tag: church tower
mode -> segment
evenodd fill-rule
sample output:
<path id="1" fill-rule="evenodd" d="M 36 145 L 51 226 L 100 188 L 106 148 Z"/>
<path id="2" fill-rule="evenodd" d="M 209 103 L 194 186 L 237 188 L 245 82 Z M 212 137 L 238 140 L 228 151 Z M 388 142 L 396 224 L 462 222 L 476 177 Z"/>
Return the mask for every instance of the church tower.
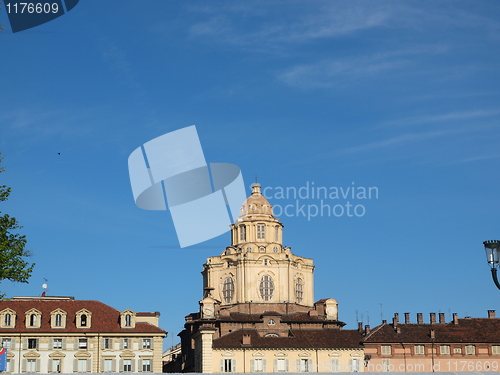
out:
<path id="1" fill-rule="evenodd" d="M 299 311 L 314 308 L 313 260 L 292 254 L 290 247 L 285 247 L 282 242 L 283 224 L 273 216 L 272 206 L 261 193 L 261 186 L 257 183 L 252 186 L 252 193 L 242 205 L 238 219 L 231 226 L 231 245 L 224 250 L 221 255 L 208 258 L 202 272 L 204 281 L 205 298 L 212 299 L 224 310 L 256 313 L 266 311 Z"/>

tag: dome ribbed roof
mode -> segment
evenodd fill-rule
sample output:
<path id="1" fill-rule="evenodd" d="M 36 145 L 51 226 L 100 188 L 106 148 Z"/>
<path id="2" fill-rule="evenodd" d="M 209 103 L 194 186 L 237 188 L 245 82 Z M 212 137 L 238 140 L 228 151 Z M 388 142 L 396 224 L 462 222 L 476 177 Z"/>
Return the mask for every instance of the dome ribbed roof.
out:
<path id="1" fill-rule="evenodd" d="M 268 201 L 261 193 L 261 187 L 258 183 L 252 184 L 252 194 L 245 201 L 240 208 L 240 212 L 239 221 L 246 217 L 257 215 L 260 216 L 264 215 L 270 218 L 275 218 L 272 214 L 272 207 Z"/>

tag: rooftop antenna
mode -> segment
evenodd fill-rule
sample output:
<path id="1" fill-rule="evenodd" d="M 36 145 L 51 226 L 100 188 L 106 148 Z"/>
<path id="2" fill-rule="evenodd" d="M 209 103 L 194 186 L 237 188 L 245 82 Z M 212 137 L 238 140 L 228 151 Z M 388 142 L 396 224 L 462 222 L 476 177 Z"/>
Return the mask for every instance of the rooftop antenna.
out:
<path id="1" fill-rule="evenodd" d="M 367 311 L 367 324 L 370 325 L 369 311 Z"/>
<path id="2" fill-rule="evenodd" d="M 381 320 L 383 323 L 383 312 L 382 303 L 378 303 L 380 304 L 380 312 Z"/>
<path id="3" fill-rule="evenodd" d="M 356 310 L 356 320 L 359 324 L 358 310 Z"/>
<path id="4" fill-rule="evenodd" d="M 45 281 L 42 285 L 43 291 L 41 295 L 43 297 L 47 296 L 46 295 L 47 290 L 48 292 L 48 284 L 47 286 L 48 279 L 44 278 L 44 282 Z"/>
<path id="5" fill-rule="evenodd" d="M 258 185 L 258 177 L 256 174 L 255 179 L 255 181 Z"/>

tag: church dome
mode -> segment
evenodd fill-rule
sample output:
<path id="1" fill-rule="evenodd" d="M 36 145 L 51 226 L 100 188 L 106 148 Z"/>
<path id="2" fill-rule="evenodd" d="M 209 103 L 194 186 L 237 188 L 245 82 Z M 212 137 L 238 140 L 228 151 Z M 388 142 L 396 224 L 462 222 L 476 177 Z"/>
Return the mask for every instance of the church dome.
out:
<path id="1" fill-rule="evenodd" d="M 272 207 L 268 201 L 261 193 L 261 187 L 258 183 L 252 184 L 252 193 L 245 201 L 240 208 L 240 212 L 239 221 L 252 216 L 260 216 L 258 217 L 266 216 L 270 218 L 274 218 L 272 211 Z"/>

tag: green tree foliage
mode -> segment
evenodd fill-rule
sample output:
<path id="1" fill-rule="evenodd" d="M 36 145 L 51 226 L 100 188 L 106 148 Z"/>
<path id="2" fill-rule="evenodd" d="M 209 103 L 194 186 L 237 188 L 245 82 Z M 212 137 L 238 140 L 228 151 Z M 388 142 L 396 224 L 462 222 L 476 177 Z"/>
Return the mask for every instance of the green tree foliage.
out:
<path id="1" fill-rule="evenodd" d="M 31 256 L 31 253 L 25 249 L 26 241 L 25 236 L 14 232 L 22 227 L 18 225 L 17 220 L 7 214 L 1 215 L 0 211 L 0 281 L 7 280 L 16 282 L 27 283 L 33 269 L 34 265 L 26 261 L 25 258 Z M 0 201 L 6 201 L 10 194 L 11 189 L 4 185 L 0 187 Z M 4 172 L 5 168 L 0 166 L 0 173 Z M 0 163 L 3 158 L 0 151 Z M 0 298 L 3 298 L 5 295 L 0 294 Z"/>

